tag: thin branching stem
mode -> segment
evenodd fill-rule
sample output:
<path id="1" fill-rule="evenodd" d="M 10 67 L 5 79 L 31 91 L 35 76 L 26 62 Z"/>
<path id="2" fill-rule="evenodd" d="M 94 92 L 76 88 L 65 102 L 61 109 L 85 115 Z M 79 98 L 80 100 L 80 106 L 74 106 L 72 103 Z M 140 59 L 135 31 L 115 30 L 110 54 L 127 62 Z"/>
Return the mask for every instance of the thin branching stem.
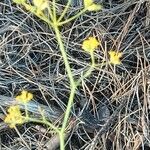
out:
<path id="1" fill-rule="evenodd" d="M 58 20 L 59 23 L 61 20 L 62 20 L 66 13 L 69 8 L 70 4 L 71 4 L 71 0 L 68 0 L 67 4 L 61 15 Z"/>
<path id="2" fill-rule="evenodd" d="M 67 23 L 72 21 L 73 20 L 77 18 L 84 13 L 87 9 L 88 8 L 85 8 L 83 9 L 78 13 L 70 18 L 64 21 L 58 23 L 59 26 L 61 26 Z"/>

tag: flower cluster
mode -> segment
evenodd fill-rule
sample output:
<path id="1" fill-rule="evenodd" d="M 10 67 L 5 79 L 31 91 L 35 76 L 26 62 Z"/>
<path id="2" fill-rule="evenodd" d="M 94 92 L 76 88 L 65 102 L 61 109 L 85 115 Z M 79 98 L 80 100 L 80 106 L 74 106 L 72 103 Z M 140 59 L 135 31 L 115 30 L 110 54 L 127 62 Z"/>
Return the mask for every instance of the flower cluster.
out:
<path id="1" fill-rule="evenodd" d="M 46 0 L 33 0 L 34 7 L 35 5 L 38 9 L 42 11 L 43 10 L 47 8 L 48 6 L 48 1 Z"/>
<path id="2" fill-rule="evenodd" d="M 90 52 L 94 52 L 94 51 L 99 45 L 99 43 L 95 37 L 89 37 L 89 38 L 83 41 L 82 45 L 82 49 L 86 51 L 92 53 Z"/>
<path id="3" fill-rule="evenodd" d="M 110 58 L 109 57 L 110 61 L 108 61 L 112 64 L 117 65 L 121 64 L 120 58 L 121 58 L 123 54 L 121 52 L 117 52 L 112 50 L 108 52 L 110 53 L 109 54 Z"/>
<path id="4" fill-rule="evenodd" d="M 99 43 L 95 37 L 89 37 L 89 38 L 83 41 L 82 45 L 82 49 L 90 53 L 93 53 L 96 48 L 100 45 L 100 41 Z M 111 50 L 108 52 L 109 56 L 109 63 L 116 65 L 122 64 L 121 63 L 120 58 L 121 58 L 123 54 L 121 53 L 123 52 L 119 52 L 112 50 Z"/>
<path id="5" fill-rule="evenodd" d="M 102 9 L 102 6 L 100 4 L 96 4 L 95 5 L 94 0 L 84 0 L 84 7 L 89 11 L 98 11 Z"/>
<path id="6" fill-rule="evenodd" d="M 27 10 L 32 11 L 32 10 L 35 11 L 38 15 L 42 14 L 42 11 L 46 9 L 46 7 L 47 9 L 49 5 L 48 0 L 34 0 L 32 1 L 33 5 L 30 4 L 26 1 L 28 0 L 13 0 L 14 3 L 18 4 L 22 4 Z"/>
<path id="7" fill-rule="evenodd" d="M 24 103 L 28 103 L 32 98 L 33 100 L 33 94 L 28 92 L 29 91 L 23 90 L 20 95 L 16 96 L 16 98 L 15 99 L 19 102 Z"/>
<path id="8" fill-rule="evenodd" d="M 8 109 L 8 113 L 5 118 L 4 122 L 8 124 L 9 124 L 10 128 L 14 128 L 16 125 L 17 124 L 23 124 L 25 121 L 23 118 L 22 114 L 20 110 L 20 108 L 17 104 L 16 106 L 10 106 Z"/>
<path id="9" fill-rule="evenodd" d="M 10 106 L 8 109 L 8 113 L 5 118 L 4 121 L 5 123 L 9 124 L 10 128 L 14 128 L 17 124 L 22 124 L 24 123 L 26 118 L 22 116 L 22 115 L 19 105 L 13 105 L 15 106 Z M 31 100 L 32 98 L 33 100 L 33 94 L 28 92 L 24 90 L 23 90 L 20 95 L 18 95 L 15 99 L 19 102 L 25 104 Z"/>

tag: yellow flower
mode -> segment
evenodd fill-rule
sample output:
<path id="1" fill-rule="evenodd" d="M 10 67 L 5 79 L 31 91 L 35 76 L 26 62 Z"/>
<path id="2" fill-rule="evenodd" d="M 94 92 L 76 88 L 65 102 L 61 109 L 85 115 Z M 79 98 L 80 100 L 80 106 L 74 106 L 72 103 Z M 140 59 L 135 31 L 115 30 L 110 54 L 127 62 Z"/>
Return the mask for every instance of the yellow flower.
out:
<path id="1" fill-rule="evenodd" d="M 82 45 L 82 49 L 83 49 L 88 52 L 93 52 L 99 45 L 99 43 L 95 37 L 89 37 L 89 38 L 83 41 Z"/>
<path id="2" fill-rule="evenodd" d="M 120 64 L 121 64 L 120 58 L 121 58 L 123 54 L 121 52 L 117 52 L 112 50 L 110 52 L 109 50 L 110 61 L 109 62 L 115 65 Z"/>
<path id="3" fill-rule="evenodd" d="M 36 8 L 42 11 L 43 10 L 48 7 L 48 0 L 33 0 L 33 1 L 34 6 L 38 7 Z"/>
<path id="4" fill-rule="evenodd" d="M 16 96 L 16 100 L 23 103 L 28 103 L 32 98 L 33 100 L 33 94 L 28 92 L 24 90 L 21 92 L 21 95 Z"/>
<path id="5" fill-rule="evenodd" d="M 14 128 L 17 124 L 23 124 L 25 121 L 22 116 L 20 109 L 21 108 L 17 105 L 15 106 L 10 106 L 8 110 L 8 114 L 6 116 L 4 120 L 5 123 L 9 124 L 10 128 Z"/>
<path id="6" fill-rule="evenodd" d="M 100 4 L 96 4 L 92 1 L 94 0 L 84 0 L 84 7 L 87 8 L 88 11 L 97 11 L 102 9 L 102 6 Z"/>

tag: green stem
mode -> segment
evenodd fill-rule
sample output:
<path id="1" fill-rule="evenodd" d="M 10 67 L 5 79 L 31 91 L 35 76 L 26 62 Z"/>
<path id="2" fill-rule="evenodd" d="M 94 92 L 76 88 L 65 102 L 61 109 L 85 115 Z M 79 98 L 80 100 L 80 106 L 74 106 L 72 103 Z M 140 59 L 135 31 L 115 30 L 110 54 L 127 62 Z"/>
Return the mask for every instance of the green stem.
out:
<path id="1" fill-rule="evenodd" d="M 70 18 L 64 21 L 58 23 L 59 26 L 61 26 L 75 19 L 84 13 L 87 9 L 88 8 L 85 8 L 83 9 L 78 13 Z"/>
<path id="2" fill-rule="evenodd" d="M 71 109 L 73 102 L 75 94 L 76 88 L 75 82 L 73 77 L 69 63 L 66 52 L 64 46 L 63 42 L 62 41 L 61 34 L 58 28 L 57 24 L 58 23 L 54 24 L 54 31 L 55 29 L 56 36 L 59 46 L 64 62 L 65 66 L 70 82 L 70 86 L 71 90 L 67 106 L 65 113 L 64 119 L 62 125 L 62 127 L 60 131 L 60 144 L 61 150 L 64 150 L 65 145 L 64 138 L 65 134 L 64 132 L 67 125 L 67 124 L 71 110 Z"/>
<path id="3" fill-rule="evenodd" d="M 56 14 L 56 2 L 57 1 L 53 0 L 52 4 L 53 2 L 53 20 L 55 23 L 57 19 Z"/>
<path id="4" fill-rule="evenodd" d="M 47 125 L 58 133 L 60 133 L 59 129 L 56 127 L 51 123 L 45 120 L 44 121 L 42 120 L 37 119 L 33 118 L 30 118 L 29 116 L 28 121 L 33 122 L 39 123 Z"/>
<path id="5" fill-rule="evenodd" d="M 95 65 L 95 61 L 94 52 L 93 51 L 91 52 L 90 53 L 92 65 L 90 65 L 94 67 Z"/>
<path id="6" fill-rule="evenodd" d="M 60 22 L 65 15 L 71 3 L 71 0 L 68 0 L 67 4 L 60 17 L 59 16 L 58 22 Z"/>
<path id="7" fill-rule="evenodd" d="M 79 78 L 76 83 L 77 86 L 79 86 L 82 81 L 90 75 L 94 68 L 94 67 L 91 66 L 84 74 L 84 75 Z"/>
<path id="8" fill-rule="evenodd" d="M 28 104 L 24 103 L 25 109 L 25 115 L 28 120 L 29 117 L 28 110 L 27 105 Z"/>
<path id="9" fill-rule="evenodd" d="M 71 90 L 70 96 L 69 99 L 65 113 L 64 119 L 63 122 L 62 127 L 60 131 L 60 136 L 59 134 L 60 138 L 60 150 L 64 150 L 65 148 L 65 131 L 69 117 L 71 110 L 71 109 L 73 102 L 75 94 L 76 88 L 77 87 L 73 87 Z"/>
<path id="10" fill-rule="evenodd" d="M 59 132 L 61 133 L 59 133 L 60 143 L 60 150 L 65 150 L 65 137 L 64 133 Z"/>
<path id="11" fill-rule="evenodd" d="M 53 20 L 54 19 L 52 11 L 50 7 L 48 7 L 48 12 L 50 16 L 50 19 Z"/>
<path id="12" fill-rule="evenodd" d="M 62 41 L 61 34 L 59 31 L 58 26 L 57 28 L 57 24 L 54 25 L 54 31 L 55 29 L 56 36 L 60 49 L 64 62 L 66 69 L 70 82 L 71 89 L 72 88 L 75 86 L 75 82 L 73 77 L 69 63 L 65 49 Z"/>
<path id="13" fill-rule="evenodd" d="M 67 107 L 66 109 L 64 118 L 61 130 L 62 134 L 64 132 L 67 125 L 67 124 L 69 117 L 70 113 L 74 98 L 76 89 L 76 86 L 74 86 L 71 90 L 68 102 Z"/>
<path id="14" fill-rule="evenodd" d="M 77 86 L 79 86 L 82 80 L 83 80 L 89 76 L 92 72 L 95 67 L 95 62 L 94 53 L 92 52 L 90 53 L 91 57 L 91 61 L 92 63 L 90 67 L 83 75 L 84 76 L 82 76 L 77 80 L 76 85 Z"/>

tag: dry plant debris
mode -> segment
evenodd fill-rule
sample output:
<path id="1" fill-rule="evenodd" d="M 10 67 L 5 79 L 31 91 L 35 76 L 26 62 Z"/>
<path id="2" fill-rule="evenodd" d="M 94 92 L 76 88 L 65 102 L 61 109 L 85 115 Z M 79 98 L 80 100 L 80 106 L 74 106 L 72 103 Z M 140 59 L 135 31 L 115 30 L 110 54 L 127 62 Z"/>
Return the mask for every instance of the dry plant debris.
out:
<path id="1" fill-rule="evenodd" d="M 150 149 L 150 124 L 150 47 L 149 0 L 102 0 L 93 1 L 91 0 L 82 2 L 77 0 L 73 0 L 72 5 L 63 20 L 73 15 L 85 5 L 89 7 L 89 11 L 73 21 L 62 26 L 60 28 L 67 53 L 74 77 L 81 75 L 90 65 L 90 58 L 88 53 L 85 53 L 90 45 L 85 41 L 91 39 L 94 44 L 92 48 L 95 59 L 95 63 L 99 64 L 104 61 L 110 63 L 100 66 L 96 66 L 89 77 L 81 81 L 82 85 L 78 88 L 71 111 L 71 115 L 69 119 L 69 125 L 67 126 L 66 149 L 75 149 L 86 150 L 88 149 L 101 150 L 121 149 L 130 150 Z M 59 142 L 57 134 L 45 125 L 39 124 L 47 131 L 44 133 L 34 128 L 40 123 L 25 122 L 21 116 L 25 115 L 25 111 L 26 107 L 19 101 L 26 96 L 28 113 L 34 117 L 41 118 L 39 111 L 39 106 L 47 120 L 52 121 L 55 126 L 60 126 L 68 100 L 68 96 L 70 92 L 68 79 L 66 74 L 65 67 L 54 32 L 43 22 L 32 14 L 26 11 L 23 7 L 17 6 L 10 0 L 0 0 L 0 91 L 1 125 L 0 131 L 1 141 L 1 146 L 3 150 L 12 149 L 44 149 L 50 143 L 55 140 L 56 145 L 54 145 L 55 149 L 59 149 Z M 66 4 L 63 0 L 56 0 L 58 15 L 60 15 Z M 43 5 L 34 1 L 40 16 L 46 7 L 46 3 Z M 17 95 L 19 91 L 24 91 L 21 95 Z M 4 120 L 12 129 L 3 123 Z M 88 37 L 97 37 L 94 39 Z M 96 10 L 102 9 L 101 12 Z M 27 5 L 26 9 L 30 9 Z M 21 3 L 25 0 L 20 0 Z"/>

